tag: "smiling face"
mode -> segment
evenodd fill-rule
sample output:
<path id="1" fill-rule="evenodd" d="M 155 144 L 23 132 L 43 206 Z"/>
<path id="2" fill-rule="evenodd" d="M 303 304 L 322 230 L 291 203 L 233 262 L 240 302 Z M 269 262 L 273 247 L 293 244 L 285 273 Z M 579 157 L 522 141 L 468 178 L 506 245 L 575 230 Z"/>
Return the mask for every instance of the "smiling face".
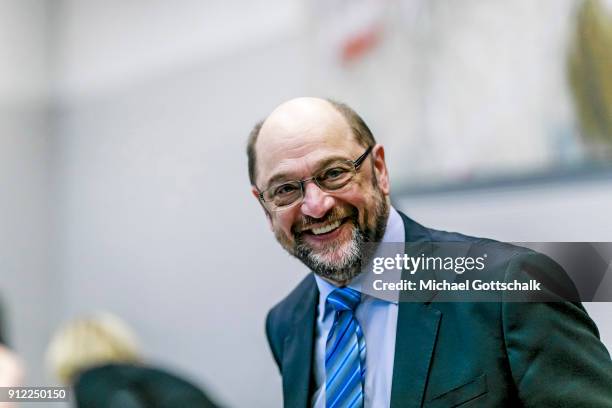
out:
<path id="1" fill-rule="evenodd" d="M 342 188 L 332 192 L 324 192 L 313 180 L 304 183 L 304 199 L 290 207 L 276 211 L 265 210 L 271 227 L 280 244 L 291 254 L 298 258 L 317 274 L 339 285 L 345 284 L 360 272 L 362 257 L 362 242 L 378 242 L 384 233 L 389 210 L 388 198 L 389 186 L 383 146 L 376 145 L 358 170 L 352 181 Z M 328 101 L 314 98 L 298 98 L 285 103 L 277 108 L 265 121 L 260 131 L 256 144 L 256 184 L 253 188 L 253 193 L 258 199 L 260 191 L 283 182 L 307 179 L 321 172 L 335 159 L 353 161 L 365 152 L 366 146 L 358 142 L 346 120 Z"/>

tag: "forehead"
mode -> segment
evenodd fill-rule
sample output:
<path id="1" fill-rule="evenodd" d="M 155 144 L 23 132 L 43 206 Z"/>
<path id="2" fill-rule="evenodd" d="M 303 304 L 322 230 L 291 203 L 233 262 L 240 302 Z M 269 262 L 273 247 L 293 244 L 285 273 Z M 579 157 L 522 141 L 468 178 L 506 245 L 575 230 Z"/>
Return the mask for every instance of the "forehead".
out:
<path id="1" fill-rule="evenodd" d="M 270 117 L 263 125 L 256 144 L 257 162 L 257 179 L 258 185 L 263 186 L 273 177 L 280 174 L 286 174 L 287 176 L 306 177 L 317 169 L 317 164 L 331 157 L 345 158 L 352 160 L 360 154 L 361 147 L 357 142 L 350 128 L 342 116 L 337 111 L 335 115 L 331 115 L 315 117 L 302 118 L 285 121 Z"/>

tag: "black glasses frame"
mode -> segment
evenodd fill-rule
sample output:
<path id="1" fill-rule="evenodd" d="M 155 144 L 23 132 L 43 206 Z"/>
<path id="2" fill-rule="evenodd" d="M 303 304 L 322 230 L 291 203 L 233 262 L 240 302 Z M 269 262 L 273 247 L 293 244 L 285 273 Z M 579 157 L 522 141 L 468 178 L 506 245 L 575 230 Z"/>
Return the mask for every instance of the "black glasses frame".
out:
<path id="1" fill-rule="evenodd" d="M 330 190 L 321 186 L 317 180 L 317 176 L 313 176 L 302 180 L 294 180 L 286 182 L 288 183 L 299 183 L 303 200 L 304 194 L 304 187 L 307 182 L 312 181 L 318 186 L 321 190 L 330 192 Z M 358 171 L 365 160 L 369 154 L 372 150 L 374 146 L 369 146 L 363 154 L 353 161 L 349 160 L 346 161 L 352 164 L 356 172 Z M 296 201 L 290 204 L 283 206 L 272 208 L 269 210 L 275 211 L 282 210 L 290 207 L 301 201 L 300 199 L 296 199 Z M 269 203 L 264 198 L 264 193 L 268 190 L 278 186 L 271 186 L 266 189 L 262 191 L 259 191 L 259 198 L 262 203 Z M 350 183 L 351 179 L 343 186 L 339 188 L 339 189 L 344 187 Z"/>

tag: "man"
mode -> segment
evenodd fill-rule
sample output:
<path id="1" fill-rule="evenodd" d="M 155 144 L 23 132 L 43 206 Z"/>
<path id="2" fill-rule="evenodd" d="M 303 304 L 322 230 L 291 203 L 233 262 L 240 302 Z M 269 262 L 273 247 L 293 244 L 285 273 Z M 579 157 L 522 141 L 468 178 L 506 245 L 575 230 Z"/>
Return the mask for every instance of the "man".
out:
<path id="1" fill-rule="evenodd" d="M 390 189 L 384 147 L 377 143 L 363 120 L 346 105 L 317 98 L 296 98 L 282 104 L 252 130 L 247 149 L 252 193 L 261 205 L 279 244 L 313 271 L 290 294 L 270 311 L 266 323 L 268 341 L 283 378 L 284 405 L 288 407 L 432 407 L 567 406 L 612 407 L 612 361 L 598 337 L 597 329 L 579 302 L 529 303 L 507 302 L 435 302 L 435 296 L 416 302 L 389 301 L 365 294 L 361 264 L 368 259 L 363 250 L 364 244 L 382 242 L 479 242 L 474 238 L 425 228 L 390 206 Z M 525 270 L 543 271 L 548 279 L 562 273 L 555 263 L 539 254 L 507 245 L 507 259 L 491 269 L 503 279 L 519 278 Z"/>
<path id="2" fill-rule="evenodd" d="M 3 327 L 4 319 L 2 315 L 3 308 L 0 302 L 0 387 L 17 387 L 22 386 L 25 374 L 24 366 L 22 361 L 19 356 L 6 345 L 4 326 Z M 10 402 L 0 402 L 0 408 L 8 408 L 15 407 L 19 404 Z"/>

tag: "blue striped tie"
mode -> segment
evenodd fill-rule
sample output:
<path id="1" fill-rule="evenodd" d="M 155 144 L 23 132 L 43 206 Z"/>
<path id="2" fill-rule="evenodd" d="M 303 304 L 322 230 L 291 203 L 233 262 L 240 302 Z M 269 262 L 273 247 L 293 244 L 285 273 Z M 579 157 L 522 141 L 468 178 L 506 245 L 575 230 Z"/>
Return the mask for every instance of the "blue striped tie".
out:
<path id="1" fill-rule="evenodd" d="M 353 289 L 345 287 L 336 289 L 328 295 L 327 301 L 335 311 L 334 322 L 327 339 L 325 363 L 326 373 L 326 408 L 354 407 L 363 408 L 364 402 L 363 385 L 365 381 L 365 339 L 361 328 L 354 315 L 354 311 L 360 301 L 360 293 Z"/>

